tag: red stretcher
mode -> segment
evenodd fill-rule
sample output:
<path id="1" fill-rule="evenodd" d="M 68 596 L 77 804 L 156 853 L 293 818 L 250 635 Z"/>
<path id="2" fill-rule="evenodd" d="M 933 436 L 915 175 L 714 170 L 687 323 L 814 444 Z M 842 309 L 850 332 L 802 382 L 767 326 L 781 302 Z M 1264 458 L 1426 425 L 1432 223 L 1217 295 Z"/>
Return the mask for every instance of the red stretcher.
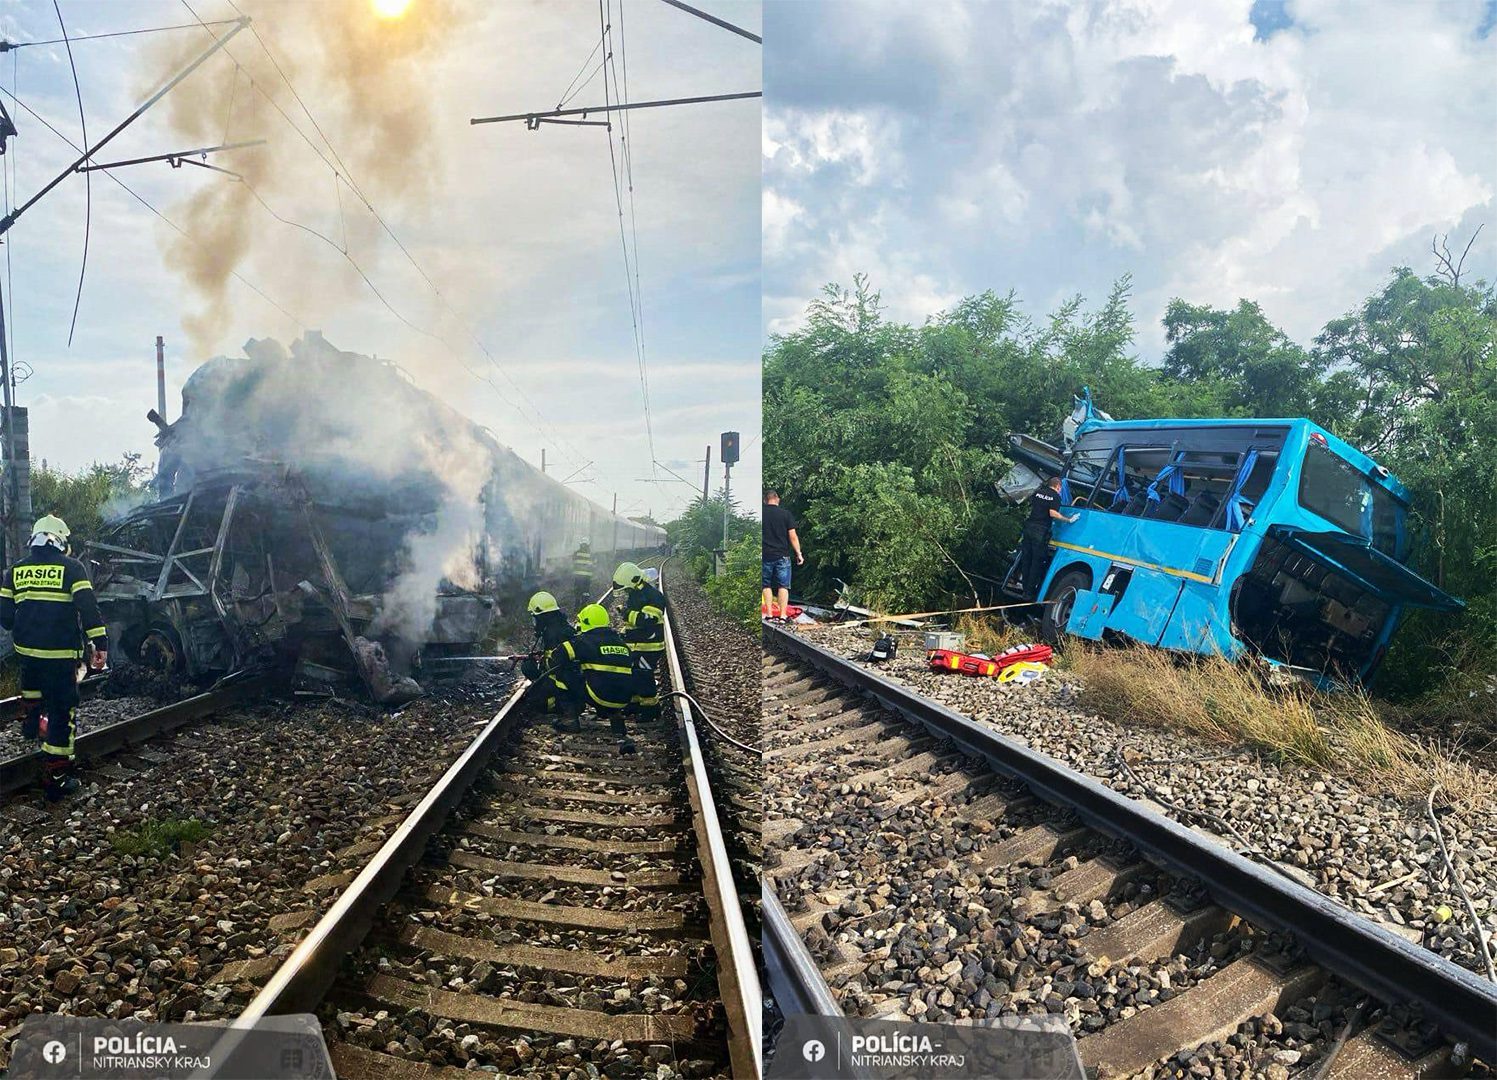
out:
<path id="1" fill-rule="evenodd" d="M 1021 662 L 1030 662 L 1048 664 L 1052 663 L 1053 653 L 1051 646 L 1042 644 L 1026 644 L 1013 647 L 993 657 L 985 657 L 942 649 L 932 650 L 927 655 L 927 662 L 931 670 L 940 672 L 951 671 L 974 677 L 998 677 L 1005 668 Z"/>

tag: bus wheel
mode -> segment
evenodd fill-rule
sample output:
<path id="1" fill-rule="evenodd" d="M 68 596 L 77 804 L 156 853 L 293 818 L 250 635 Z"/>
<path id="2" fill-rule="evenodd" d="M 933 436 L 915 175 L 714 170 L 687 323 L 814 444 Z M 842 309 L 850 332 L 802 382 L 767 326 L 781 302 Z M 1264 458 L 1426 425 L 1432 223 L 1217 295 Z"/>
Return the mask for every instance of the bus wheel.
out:
<path id="1" fill-rule="evenodd" d="M 1091 575 L 1086 569 L 1075 568 L 1065 571 L 1054 580 L 1046 596 L 1047 602 L 1042 610 L 1041 626 L 1042 636 L 1046 642 L 1053 644 L 1058 643 L 1064 634 L 1079 591 L 1089 588 L 1091 584 Z"/>

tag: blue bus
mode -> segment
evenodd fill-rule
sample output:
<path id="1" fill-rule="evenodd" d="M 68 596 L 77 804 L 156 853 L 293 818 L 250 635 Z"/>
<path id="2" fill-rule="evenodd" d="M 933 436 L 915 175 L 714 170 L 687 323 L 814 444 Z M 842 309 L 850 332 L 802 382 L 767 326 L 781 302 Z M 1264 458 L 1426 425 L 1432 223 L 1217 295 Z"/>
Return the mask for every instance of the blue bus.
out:
<path id="1" fill-rule="evenodd" d="M 1409 569 L 1408 491 L 1389 471 L 1350 445 L 1307 419 L 1178 419 L 1114 420 L 1092 409 L 1088 394 L 1065 432 L 1061 449 L 1022 435 L 1010 436 L 1016 467 L 997 487 L 1010 498 L 1023 498 L 1051 476 L 1062 476 L 1062 500 L 1077 521 L 1052 523 L 1053 558 L 1040 588 L 1043 630 L 1051 639 L 1063 632 L 1092 640 L 1119 636 L 1155 647 L 1235 658 L 1254 653 L 1323 687 L 1370 682 L 1403 615 L 1413 607 L 1453 612 L 1465 605 Z M 1011 567 L 1004 590 L 1017 592 Z"/>

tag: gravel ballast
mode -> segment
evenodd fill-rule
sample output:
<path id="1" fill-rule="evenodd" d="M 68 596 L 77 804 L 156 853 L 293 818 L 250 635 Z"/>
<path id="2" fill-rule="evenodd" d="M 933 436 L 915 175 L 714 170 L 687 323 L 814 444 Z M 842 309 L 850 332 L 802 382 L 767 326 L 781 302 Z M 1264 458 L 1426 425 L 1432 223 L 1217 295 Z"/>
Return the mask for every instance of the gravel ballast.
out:
<path id="1" fill-rule="evenodd" d="M 471 736 L 474 723 L 493 714 L 502 686 L 467 691 L 462 705 L 426 698 L 395 713 L 341 700 L 271 700 L 226 711 L 82 773 L 83 791 L 54 808 L 32 794 L 9 801 L 0 813 L 0 1030 L 10 1035 L 28 1013 L 40 1011 L 160 1021 L 190 1021 L 233 1015 L 301 932 L 339 892 L 341 874 L 358 867 L 362 854 L 338 855 L 349 845 L 380 842 Z M 158 852 L 122 853 L 126 840 L 172 822 L 201 822 L 202 837 Z M 134 708 L 116 699 L 91 704 Z"/>
<path id="2" fill-rule="evenodd" d="M 1421 803 L 1365 792 L 1345 778 L 1271 760 L 1245 748 L 1224 748 L 1184 732 L 1125 726 L 1088 710 L 1084 685 L 1070 672 L 1055 668 L 1037 682 L 1022 686 L 1001 684 L 996 680 L 930 672 L 917 643 L 907 638 L 897 659 L 874 666 L 882 674 L 1138 799 L 1165 801 L 1222 818 L 1253 844 L 1311 886 L 1419 944 L 1468 967 L 1482 970 L 1458 893 L 1448 876 Z M 1485 923 L 1489 937 L 1497 937 L 1497 819 L 1451 814 L 1441 824 L 1460 876 Z M 797 627 L 795 631 L 845 657 L 865 656 L 874 636 L 868 629 Z M 1120 747 L 1140 785 L 1117 761 Z M 1437 912 L 1443 904 L 1455 914 L 1441 921 Z M 1240 849 L 1238 840 L 1225 836 L 1222 842 Z"/>

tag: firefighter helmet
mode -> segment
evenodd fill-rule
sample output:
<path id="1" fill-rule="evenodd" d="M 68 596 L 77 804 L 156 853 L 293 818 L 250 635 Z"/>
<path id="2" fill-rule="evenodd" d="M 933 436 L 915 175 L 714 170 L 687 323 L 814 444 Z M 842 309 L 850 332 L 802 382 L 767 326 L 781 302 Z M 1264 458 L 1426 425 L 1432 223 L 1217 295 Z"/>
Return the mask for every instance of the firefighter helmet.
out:
<path id="1" fill-rule="evenodd" d="M 639 566 L 632 562 L 623 562 L 617 567 L 613 575 L 613 583 L 616 588 L 630 587 L 644 581 L 643 572 Z"/>
<path id="2" fill-rule="evenodd" d="M 530 598 L 527 605 L 527 612 L 533 616 L 559 610 L 558 604 L 553 594 L 546 591 L 539 591 Z"/>
<path id="3" fill-rule="evenodd" d="M 66 551 L 70 534 L 70 530 L 66 523 L 59 517 L 50 514 L 42 517 L 35 522 L 31 539 L 31 546 L 42 546 L 50 543 L 62 551 Z"/>
<path id="4" fill-rule="evenodd" d="M 585 606 L 578 612 L 577 619 L 579 627 L 584 631 L 605 627 L 609 625 L 609 616 L 607 610 L 599 604 L 590 604 Z"/>

